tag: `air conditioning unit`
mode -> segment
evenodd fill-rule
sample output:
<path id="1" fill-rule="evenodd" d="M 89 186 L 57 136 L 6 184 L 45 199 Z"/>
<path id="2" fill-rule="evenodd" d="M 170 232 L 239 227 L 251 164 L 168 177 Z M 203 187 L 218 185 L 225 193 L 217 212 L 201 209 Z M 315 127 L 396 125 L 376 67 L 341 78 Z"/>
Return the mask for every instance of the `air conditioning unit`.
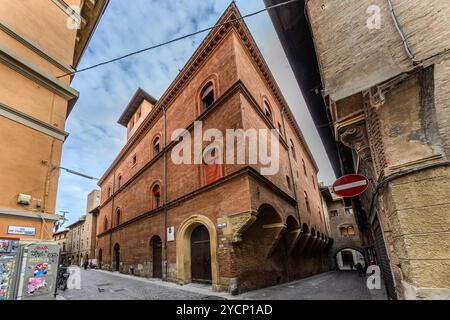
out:
<path id="1" fill-rule="evenodd" d="M 30 205 L 31 203 L 32 198 L 31 195 L 21 194 L 19 194 L 17 202 L 18 202 L 18 204 L 26 205 Z"/>

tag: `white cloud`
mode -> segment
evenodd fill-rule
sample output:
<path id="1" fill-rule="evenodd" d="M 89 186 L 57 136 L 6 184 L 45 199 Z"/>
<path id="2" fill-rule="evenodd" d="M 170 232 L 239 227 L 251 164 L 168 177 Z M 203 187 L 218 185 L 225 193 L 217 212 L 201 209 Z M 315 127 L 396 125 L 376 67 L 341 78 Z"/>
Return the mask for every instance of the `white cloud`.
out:
<path id="1" fill-rule="evenodd" d="M 141 87 L 156 97 L 160 96 L 170 84 L 204 37 L 205 33 L 167 46 L 143 53 L 112 64 L 79 74 L 75 78 L 72 85 L 81 92 L 80 98 L 68 119 L 66 130 L 71 133 L 64 146 L 62 166 L 77 170 L 99 178 L 109 166 L 125 143 L 126 129 L 116 123 L 124 108 L 138 87 Z M 126 1 L 112 0 L 82 60 L 81 68 L 199 30 L 214 25 L 219 17 L 229 4 L 228 0 L 207 0 L 203 1 L 171 0 L 160 1 L 140 0 Z M 334 177 L 329 163 L 315 128 L 275 32 L 271 20 L 266 12 L 245 20 L 290 106 L 293 111 L 320 168 L 319 179 L 330 183 Z M 95 182 L 61 172 L 56 210 L 70 210 L 68 217 L 72 223 L 85 211 L 87 193 L 97 187 Z M 262 8 L 264 4 L 259 0 L 240 0 L 237 4 L 242 14 L 253 12 Z"/>

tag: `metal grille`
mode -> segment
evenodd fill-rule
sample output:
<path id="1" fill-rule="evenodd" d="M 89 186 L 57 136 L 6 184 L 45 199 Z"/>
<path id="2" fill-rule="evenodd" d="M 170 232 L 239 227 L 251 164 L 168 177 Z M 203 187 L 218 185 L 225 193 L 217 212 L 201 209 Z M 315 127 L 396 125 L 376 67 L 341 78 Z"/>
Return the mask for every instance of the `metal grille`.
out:
<path id="1" fill-rule="evenodd" d="M 390 265 L 390 261 L 387 252 L 382 231 L 378 219 L 375 219 L 373 227 L 375 239 L 375 244 L 377 256 L 378 264 L 380 267 L 382 275 L 383 276 L 386 288 L 389 298 L 397 300 L 397 297 L 395 291 L 395 286 Z"/>

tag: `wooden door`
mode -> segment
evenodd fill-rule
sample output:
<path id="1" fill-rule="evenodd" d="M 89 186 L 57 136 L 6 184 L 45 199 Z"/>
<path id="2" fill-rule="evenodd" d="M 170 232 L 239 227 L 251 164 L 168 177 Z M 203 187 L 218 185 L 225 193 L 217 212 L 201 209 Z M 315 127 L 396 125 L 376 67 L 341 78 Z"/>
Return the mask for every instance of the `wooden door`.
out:
<path id="1" fill-rule="evenodd" d="M 162 242 L 160 238 L 159 237 L 155 237 L 152 242 L 153 256 L 153 278 L 162 278 Z"/>
<path id="2" fill-rule="evenodd" d="M 192 282 L 199 282 L 212 283 L 211 262 L 210 242 L 209 233 L 206 227 L 202 226 L 198 226 L 197 228 L 193 230 L 191 237 L 191 264 Z"/>
<path id="3" fill-rule="evenodd" d="M 117 243 L 114 248 L 115 263 L 114 270 L 116 271 L 120 271 L 120 247 Z"/>

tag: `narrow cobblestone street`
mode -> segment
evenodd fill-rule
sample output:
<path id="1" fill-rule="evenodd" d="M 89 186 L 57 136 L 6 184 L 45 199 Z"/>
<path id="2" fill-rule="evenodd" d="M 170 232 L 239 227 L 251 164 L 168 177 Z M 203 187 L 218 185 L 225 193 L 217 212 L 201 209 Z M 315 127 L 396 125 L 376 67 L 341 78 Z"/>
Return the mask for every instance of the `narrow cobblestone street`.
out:
<path id="1" fill-rule="evenodd" d="M 368 290 L 365 284 L 365 278 L 360 278 L 355 272 L 330 272 L 293 282 L 250 292 L 235 297 L 225 293 L 212 292 L 209 286 L 198 284 L 190 284 L 182 287 L 176 284 L 153 279 L 140 278 L 122 274 L 93 270 L 81 270 L 81 290 L 75 290 L 59 291 L 58 299 L 65 300 L 211 300 L 222 299 L 255 300 L 310 300 L 314 299 L 323 300 L 380 300 L 387 299 L 383 290 Z"/>
<path id="2" fill-rule="evenodd" d="M 93 270 L 81 270 L 81 290 L 74 290 L 58 291 L 59 295 L 58 299 L 75 300 L 194 300 L 217 299 L 221 296 L 211 296 L 208 289 L 203 286 L 197 286 L 193 285 L 185 286 L 182 291 L 179 285 L 162 281 L 157 279 L 149 279 L 136 277 L 115 273 Z"/>
<path id="3" fill-rule="evenodd" d="M 366 285 L 366 278 L 358 276 L 357 272 L 343 271 L 336 271 L 324 273 L 297 281 L 246 293 L 240 295 L 240 299 L 273 300 L 387 300 L 384 290 L 369 290 Z"/>

